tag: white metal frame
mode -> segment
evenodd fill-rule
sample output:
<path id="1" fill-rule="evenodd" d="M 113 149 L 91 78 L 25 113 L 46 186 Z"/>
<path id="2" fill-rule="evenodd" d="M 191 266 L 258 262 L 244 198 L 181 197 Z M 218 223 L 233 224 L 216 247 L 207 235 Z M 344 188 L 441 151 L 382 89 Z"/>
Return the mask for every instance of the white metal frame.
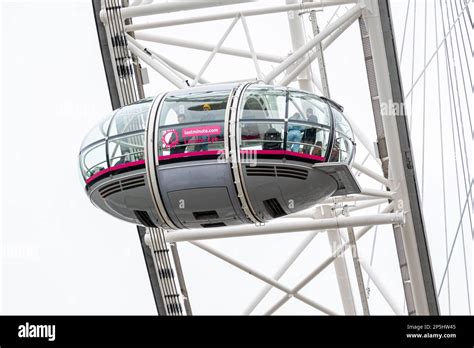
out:
<path id="1" fill-rule="evenodd" d="M 243 312 L 250 315 L 273 286 L 286 294 L 264 313 L 272 314 L 292 297 L 296 298 L 326 314 L 337 314 L 332 310 L 302 295 L 299 291 L 334 261 L 345 314 L 357 314 L 343 253 L 353 245 L 375 225 L 390 224 L 403 226 L 405 243 L 417 310 L 419 314 L 426 314 L 426 306 L 419 271 L 416 267 L 416 243 L 413 239 L 411 220 L 405 214 L 410 211 L 403 174 L 400 170 L 401 154 L 396 148 L 397 131 L 393 121 L 394 117 L 384 117 L 384 124 L 390 160 L 390 180 L 363 165 L 354 163 L 352 168 L 381 184 L 391 191 L 363 188 L 361 194 L 330 198 L 311 209 L 275 221 L 262 226 L 245 225 L 210 229 L 171 231 L 166 234 L 166 242 L 174 243 L 187 241 L 203 250 L 260 279 L 267 284 Z M 381 100 L 389 102 L 391 93 L 387 80 L 388 70 L 383 53 L 376 1 L 324 0 L 301 2 L 287 0 L 287 4 L 256 9 L 225 11 L 202 15 L 188 15 L 180 18 L 125 25 L 128 50 L 178 88 L 187 88 L 186 77 L 193 79 L 191 86 L 209 82 L 202 76 L 217 54 L 226 54 L 253 60 L 257 78 L 271 84 L 286 85 L 296 80 L 300 82 L 300 88 L 311 91 L 315 87 L 321 90 L 321 84 L 314 77 L 311 71 L 311 64 L 317 57 L 317 45 L 325 49 L 361 16 L 365 16 L 373 47 L 377 81 Z M 289 23 L 294 51 L 287 58 L 256 51 L 245 17 L 292 11 L 300 11 L 345 4 L 353 4 L 350 9 L 307 41 L 301 29 L 301 18 L 290 18 Z M 308 232 L 300 244 L 272 277 L 268 276 L 221 252 L 202 243 L 197 240 L 285 233 Z M 337 243 L 337 250 L 292 288 L 283 285 L 279 280 L 316 236 L 326 230 L 330 243 Z M 219 20 L 233 19 L 217 44 L 196 42 L 145 32 L 149 29 Z M 143 4 L 138 1 L 129 7 L 121 9 L 123 19 L 166 13 L 183 12 L 187 14 L 191 10 L 228 5 L 247 1 L 226 1 Z M 212 52 L 199 71 L 194 73 L 170 59 L 153 51 L 146 43 L 158 43 Z M 358 261 L 396 315 L 402 313 L 393 296 L 369 264 L 359 257 Z M 223 46 L 225 40 L 240 18 L 250 51 Z M 358 139 L 372 157 L 380 163 L 374 144 L 355 123 L 351 122 Z M 386 204 L 380 213 L 357 216 L 346 216 L 350 212 Z M 261 60 L 278 64 L 264 76 L 260 67 Z M 342 228 L 348 228 L 353 234 L 349 241 L 338 231 Z M 354 233 L 354 227 L 362 227 Z"/>

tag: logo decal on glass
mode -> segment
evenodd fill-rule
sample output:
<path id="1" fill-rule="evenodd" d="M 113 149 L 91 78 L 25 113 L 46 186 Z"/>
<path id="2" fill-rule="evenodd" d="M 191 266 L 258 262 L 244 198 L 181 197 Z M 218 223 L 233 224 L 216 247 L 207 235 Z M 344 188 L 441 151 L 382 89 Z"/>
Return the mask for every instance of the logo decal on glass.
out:
<path id="1" fill-rule="evenodd" d="M 178 141 L 179 141 L 178 136 L 178 132 L 174 129 L 171 129 L 163 131 L 161 139 L 162 145 L 165 148 L 171 148 L 177 145 Z"/>
<path id="2" fill-rule="evenodd" d="M 187 137 L 200 136 L 214 135 L 222 133 L 221 132 L 221 126 L 219 125 L 215 125 L 211 126 L 203 126 L 195 127 L 183 128 L 182 131 L 182 136 L 183 138 Z"/>

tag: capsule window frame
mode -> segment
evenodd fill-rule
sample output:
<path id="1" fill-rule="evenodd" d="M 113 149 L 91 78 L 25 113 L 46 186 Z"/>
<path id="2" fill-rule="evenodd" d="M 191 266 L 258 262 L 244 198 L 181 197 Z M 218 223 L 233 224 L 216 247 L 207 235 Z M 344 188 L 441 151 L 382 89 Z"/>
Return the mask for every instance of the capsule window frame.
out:
<path id="1" fill-rule="evenodd" d="M 252 140 L 244 139 L 242 137 L 242 124 L 254 124 L 258 125 L 267 124 L 273 126 L 270 128 L 275 128 L 273 125 L 280 125 L 282 130 L 281 131 L 282 138 L 279 142 L 281 143 L 280 150 L 284 150 L 285 140 L 285 120 L 276 119 L 254 120 L 248 121 L 244 119 L 240 119 L 238 123 L 239 145 L 240 149 L 245 144 L 242 142 L 252 142 Z M 255 140 L 256 143 L 261 142 L 262 144 L 266 142 L 277 142 L 275 141 L 266 141 L 262 138 L 257 139 L 259 140 Z M 264 133 L 262 135 L 263 136 L 266 134 Z M 263 144 L 262 149 L 263 151 Z"/>
<path id="2" fill-rule="evenodd" d="M 156 152 L 158 157 L 165 156 L 164 151 L 169 151 L 171 148 L 166 148 L 162 146 L 161 137 L 164 131 L 169 130 L 176 130 L 180 131 L 184 128 L 190 127 L 209 126 L 217 126 L 221 127 L 221 134 L 217 135 L 218 137 L 222 137 L 222 140 L 210 142 L 210 141 L 190 143 L 188 145 L 186 142 L 186 146 L 192 146 L 205 145 L 209 146 L 215 144 L 223 144 L 216 150 L 221 151 L 225 151 L 225 135 L 225 119 L 223 120 L 214 120 L 195 122 L 185 123 L 181 123 L 164 126 L 158 126 L 156 133 L 158 135 L 156 141 Z M 198 137 L 210 137 L 207 135 L 195 136 Z M 184 146 L 184 144 L 179 144 L 180 147 Z M 196 152 L 194 151 L 188 151 L 191 152 Z"/>
<path id="3" fill-rule="evenodd" d="M 325 162 L 327 162 L 327 154 L 331 144 L 330 142 L 332 133 L 331 132 L 331 128 L 328 126 L 323 124 L 306 122 L 304 121 L 295 121 L 289 122 L 288 120 L 287 125 L 289 129 L 290 124 L 302 126 L 310 128 L 315 128 L 320 131 L 324 132 L 327 135 L 328 139 L 326 143 L 322 143 L 320 147 L 322 149 L 326 148 L 324 155 Z M 317 147 L 316 142 L 314 144 L 303 142 L 304 136 L 303 134 L 301 141 L 297 142 L 293 142 L 293 144 L 297 144 L 304 147 L 306 146 Z M 285 149 L 289 148 L 287 140 L 285 144 Z"/>
<path id="4" fill-rule="evenodd" d="M 356 152 L 356 143 L 354 137 L 354 133 L 351 124 L 345 116 L 341 107 L 336 104 L 330 100 L 324 98 L 323 100 L 327 103 L 330 109 L 332 116 L 332 120 L 333 128 L 331 133 L 333 137 L 332 142 L 331 148 L 327 156 L 328 163 L 333 150 L 334 144 L 336 140 L 336 133 L 340 134 L 340 135 L 348 140 L 352 145 L 352 150 L 349 158 L 346 163 L 349 165 L 353 162 Z M 334 114 L 333 110 L 337 111 L 342 117 L 348 125 L 351 132 L 351 137 L 346 134 L 342 131 L 339 131 L 336 127 L 336 117 Z"/>
<path id="5" fill-rule="evenodd" d="M 127 134 L 133 132 L 144 131 L 145 133 L 147 125 L 149 114 L 153 103 L 154 97 L 148 97 L 135 102 L 121 107 L 117 109 L 111 117 L 111 118 L 107 131 L 107 138 L 119 136 Z M 112 135 L 110 134 L 116 118 L 120 116 L 120 112 L 126 108 L 133 107 L 142 104 L 148 104 L 149 106 L 147 112 L 142 114 L 147 116 L 145 118 L 143 121 L 143 129 L 139 129 L 125 132 L 121 133 L 116 132 L 118 133 Z"/>
<path id="6" fill-rule="evenodd" d="M 169 148 L 163 147 L 161 140 L 164 131 L 169 130 L 180 130 L 183 128 L 205 126 L 217 126 L 221 127 L 221 134 L 216 136 L 223 139 L 218 141 L 193 142 L 185 145 L 191 147 L 200 145 L 208 147 L 218 144 L 218 149 L 212 149 L 207 151 L 225 151 L 226 142 L 225 139 L 226 119 L 229 106 L 229 98 L 233 91 L 234 87 L 226 87 L 214 91 L 198 90 L 194 92 L 182 93 L 178 93 L 181 91 L 168 92 L 161 96 L 158 107 L 155 111 L 155 115 L 154 130 L 155 138 L 153 142 L 154 154 L 158 159 L 163 156 L 173 155 Z M 194 96 L 198 96 L 198 100 L 204 98 L 205 95 L 211 92 L 215 94 L 214 97 L 221 97 L 219 104 L 223 103 L 225 108 L 215 110 L 222 110 L 222 119 L 199 120 L 190 122 L 166 124 L 163 120 L 164 112 L 168 113 L 172 110 L 176 113 L 171 107 L 165 111 L 163 110 L 167 102 L 170 102 L 169 98 L 178 98 L 178 100 L 172 100 L 173 103 L 179 103 L 179 99 L 184 97 L 192 100 Z M 203 104 L 210 103 L 209 100 L 203 100 L 196 104 Z M 189 151 L 189 153 L 196 152 L 201 152 L 204 150 L 197 150 L 193 151 Z M 203 135 L 200 137 L 208 137 L 207 140 L 209 140 L 210 135 Z M 164 151 L 169 151 L 169 154 L 165 154 Z M 165 119 L 167 119 L 167 113 Z M 198 138 L 201 136 L 195 136 Z M 180 146 L 184 146 L 182 143 Z"/>
<path id="7" fill-rule="evenodd" d="M 343 133 L 339 131 L 335 132 L 334 142 L 335 142 L 339 139 L 344 139 L 349 144 L 351 144 L 351 147 L 350 152 L 347 159 L 345 160 L 329 161 L 331 157 L 327 160 L 330 162 L 341 162 L 351 164 L 354 157 L 355 149 L 355 143 L 347 136 Z M 335 144 L 334 144 L 331 150 L 331 152 L 330 156 L 332 156 L 332 151 L 336 148 Z M 338 147 L 339 152 L 341 149 L 341 147 Z M 342 151 L 346 153 L 348 152 L 346 151 Z"/>
<path id="8" fill-rule="evenodd" d="M 85 183 L 89 179 L 84 175 L 83 166 L 83 158 L 85 157 L 85 153 L 92 151 L 93 148 L 105 144 L 105 156 L 106 160 L 105 162 L 106 166 L 104 169 L 114 168 L 111 165 L 109 153 L 109 142 L 115 139 L 120 138 L 124 138 L 135 135 L 144 134 L 143 153 L 144 153 L 143 158 L 145 155 L 145 148 L 146 130 L 148 119 L 150 116 L 151 107 L 155 97 L 147 97 L 135 103 L 124 106 L 118 109 L 114 110 L 110 116 L 110 120 L 107 119 L 103 122 L 109 122 L 108 125 L 105 137 L 85 146 L 79 150 L 79 163 L 81 175 Z M 115 118 L 119 112 L 121 110 L 127 107 L 130 107 L 136 104 L 145 104 L 148 103 L 149 105 L 148 111 L 146 113 L 146 117 L 144 121 L 144 129 L 140 129 L 112 135 L 110 135 L 110 131 L 113 124 Z M 99 163 L 93 166 L 95 167 L 101 163 Z"/>
<path id="9" fill-rule="evenodd" d="M 248 87 L 250 88 L 246 88 L 241 98 L 241 105 L 238 112 L 237 122 L 264 121 L 269 121 L 267 120 L 284 122 L 287 118 L 288 102 L 288 90 L 285 88 L 269 88 L 269 86 L 263 85 L 252 85 Z M 270 91 L 268 90 L 274 91 L 278 91 L 282 93 L 281 96 L 285 98 L 284 113 L 284 118 L 280 117 L 276 118 L 272 117 L 266 118 L 253 118 L 249 119 L 243 117 L 243 113 L 245 109 L 245 105 L 248 100 L 248 93 L 256 92 L 260 92 L 261 94 L 265 96 L 265 93 L 261 91 Z M 280 110 L 278 109 L 271 111 L 277 111 L 279 114 Z M 265 111 L 270 114 L 267 108 Z M 266 100 L 269 106 L 270 105 L 267 99 Z"/>
<path id="10" fill-rule="evenodd" d="M 115 140 L 123 138 L 128 138 L 132 136 L 138 136 L 143 135 L 143 147 L 142 145 L 143 158 L 144 160 L 145 152 L 145 151 L 146 130 L 137 130 L 131 132 L 119 134 L 120 135 L 115 135 L 107 138 L 106 145 L 106 153 L 108 165 L 108 168 L 113 168 L 119 164 L 112 165 L 111 161 L 115 158 L 117 158 L 117 156 L 111 158 L 109 152 L 109 144 Z M 123 154 L 122 156 L 118 156 L 120 157 L 124 156 Z"/>
<path id="11" fill-rule="evenodd" d="M 95 144 L 99 143 L 107 138 L 109 134 L 110 125 L 115 115 L 118 111 L 120 109 L 116 109 L 111 112 L 108 117 L 103 118 L 99 123 L 95 124 L 94 128 L 91 129 L 81 144 L 80 151 L 80 153 L 91 146 L 95 145 Z M 96 140 L 85 145 L 84 144 L 85 139 L 93 132 L 98 128 L 100 128 L 98 126 L 102 124 L 106 124 L 107 122 L 107 126 L 105 130 L 105 134 L 103 138 L 99 139 Z"/>
<path id="12" fill-rule="evenodd" d="M 337 115 L 344 120 L 345 124 L 350 132 L 350 134 L 347 134 L 346 130 L 337 127 L 337 125 L 342 123 L 337 122 L 335 124 L 335 131 L 340 133 L 344 135 L 353 141 L 354 135 L 351 125 L 347 118 L 345 116 L 342 110 L 332 105 L 331 106 L 331 111 L 335 110 L 336 112 L 335 114 L 333 111 L 334 118 L 336 122 L 336 116 Z"/>
<path id="13" fill-rule="evenodd" d="M 328 139 L 326 144 L 326 150 L 324 154 L 324 162 L 329 162 L 333 150 L 335 146 L 336 136 L 336 132 L 349 141 L 352 145 L 352 150 L 347 161 L 342 162 L 349 164 L 354 160 L 356 149 L 356 145 L 353 139 L 353 131 L 350 123 L 337 105 L 327 98 L 317 96 L 311 93 L 290 88 L 284 88 L 283 90 L 286 96 L 285 105 L 285 115 L 284 119 L 279 118 L 251 119 L 246 119 L 242 117 L 245 103 L 240 107 L 238 116 L 239 130 L 238 135 L 240 144 L 242 144 L 241 123 L 276 123 L 284 125 L 282 144 L 282 149 L 288 149 L 288 130 L 289 124 L 295 124 L 303 126 L 315 126 L 317 128 L 328 132 Z M 306 113 L 300 109 L 296 103 L 292 101 L 292 93 L 297 94 L 302 94 L 317 100 L 326 107 L 327 117 L 329 124 L 318 122 L 312 122 L 305 120 L 290 121 L 289 111 L 291 102 L 302 116 Z M 337 109 L 347 124 L 350 131 L 350 136 L 344 131 L 336 129 L 336 116 L 332 109 Z M 313 144 L 309 144 L 301 142 L 298 144 L 305 146 L 315 146 Z M 269 88 L 261 87 L 261 90 Z M 245 93 L 242 100 L 245 101 Z M 325 148 L 324 145 L 320 148 Z M 318 109 L 322 112 L 324 110 Z"/>
<path id="14" fill-rule="evenodd" d="M 307 122 L 311 124 L 315 124 L 322 125 L 327 127 L 331 127 L 331 118 L 333 118 L 332 110 L 330 105 L 325 98 L 322 98 L 314 94 L 299 90 L 295 90 L 291 88 L 287 88 L 287 93 L 289 93 L 288 108 L 290 100 L 301 115 L 305 115 L 305 110 L 301 110 L 298 106 L 292 99 L 292 93 L 298 95 L 298 94 L 307 96 L 311 99 L 318 100 L 319 102 L 327 107 L 326 113 L 328 121 L 328 124 L 318 122 L 300 121 L 303 122 Z M 318 108 L 318 106 L 314 105 L 315 108 L 319 109 L 319 113 L 320 112 L 324 113 L 325 111 Z M 289 120 L 289 114 L 288 109 L 286 116 Z M 295 98 L 299 98 L 296 95 Z M 306 102 L 314 104 L 308 101 Z M 296 122 L 301 122 L 299 121 L 293 121 Z"/>
<path id="15" fill-rule="evenodd" d="M 165 105 L 170 102 L 175 103 L 179 101 L 168 100 L 168 98 L 180 98 L 187 97 L 192 100 L 194 94 L 203 99 L 204 99 L 201 103 L 204 105 L 212 102 L 203 98 L 204 95 L 209 92 L 198 91 L 194 93 L 181 94 L 173 95 L 173 92 L 169 92 L 164 95 L 162 101 L 161 99 L 159 110 L 157 110 L 157 119 L 156 126 L 158 130 L 163 129 L 167 127 L 174 127 L 178 125 L 199 124 L 215 122 L 221 122 L 225 123 L 226 115 L 228 107 L 228 100 L 230 95 L 232 91 L 232 88 L 227 88 L 223 89 L 217 90 L 213 93 L 221 93 L 222 99 L 219 103 L 223 103 L 226 107 L 223 109 L 215 109 L 218 110 L 223 110 L 223 119 L 214 119 L 202 121 L 202 120 L 195 121 L 182 123 L 174 123 L 166 124 L 168 118 L 168 114 L 163 118 L 164 109 Z M 170 107 L 166 112 L 174 111 L 177 117 L 179 114 Z"/>

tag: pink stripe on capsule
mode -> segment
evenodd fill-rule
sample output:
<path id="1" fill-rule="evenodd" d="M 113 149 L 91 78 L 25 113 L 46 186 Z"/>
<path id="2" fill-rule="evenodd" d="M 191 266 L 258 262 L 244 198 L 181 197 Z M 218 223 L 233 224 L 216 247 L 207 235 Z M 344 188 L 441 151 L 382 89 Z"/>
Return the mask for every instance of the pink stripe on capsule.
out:
<path id="1" fill-rule="evenodd" d="M 218 155 L 224 153 L 224 151 L 222 150 L 210 150 L 206 151 L 198 151 L 183 153 L 175 154 L 160 156 L 159 155 L 158 160 L 166 160 L 180 158 L 190 157 L 194 157 L 210 155 Z"/>
<path id="2" fill-rule="evenodd" d="M 90 183 L 92 181 L 98 177 L 99 177 L 107 173 L 119 170 L 124 168 L 137 166 L 140 165 L 145 164 L 145 160 L 139 160 L 137 161 L 136 161 L 125 163 L 120 164 L 100 171 L 94 174 L 86 180 L 86 184 Z"/>

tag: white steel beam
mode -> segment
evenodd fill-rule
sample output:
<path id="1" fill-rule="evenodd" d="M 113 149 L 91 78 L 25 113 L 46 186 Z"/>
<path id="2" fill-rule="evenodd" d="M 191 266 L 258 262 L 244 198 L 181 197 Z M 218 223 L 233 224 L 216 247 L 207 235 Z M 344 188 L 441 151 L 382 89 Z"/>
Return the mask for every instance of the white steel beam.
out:
<path id="1" fill-rule="evenodd" d="M 353 0 L 321 0 L 316 2 L 308 2 L 291 5 L 282 5 L 262 8 L 243 10 L 236 10 L 213 14 L 199 15 L 191 17 L 182 18 L 167 20 L 154 21 L 146 23 L 133 24 L 124 26 L 126 31 L 133 31 L 179 25 L 205 22 L 233 18 L 238 15 L 243 15 L 247 17 L 252 16 L 269 14 L 285 12 L 295 10 L 302 10 L 314 8 L 319 8 L 327 6 L 346 4 L 356 2 Z"/>
<path id="2" fill-rule="evenodd" d="M 366 273 L 387 303 L 391 308 L 396 315 L 402 315 L 402 309 L 398 306 L 395 298 L 389 289 L 386 287 L 372 267 L 365 259 L 359 257 L 358 260 L 363 269 Z M 342 234 L 343 241 L 347 242 L 347 240 Z"/>
<path id="3" fill-rule="evenodd" d="M 302 19 L 297 10 L 295 11 L 291 11 L 287 12 L 289 28 L 293 51 L 296 51 L 305 44 L 306 40 L 304 33 L 303 24 Z M 311 79 L 312 73 L 310 64 L 306 64 L 301 70 L 297 71 L 293 78 L 297 78 L 298 83 L 300 89 L 313 93 L 313 85 Z M 299 3 L 299 0 L 286 0 L 286 4 L 290 5 Z"/>
<path id="4" fill-rule="evenodd" d="M 340 254 L 345 252 L 350 246 L 350 242 L 346 242 L 339 248 L 334 252 L 316 268 L 311 272 L 304 278 L 293 288 L 291 290 L 292 293 L 300 291 L 304 287 L 313 279 L 331 264 Z M 265 314 L 272 314 L 277 310 L 285 303 L 291 298 L 287 295 L 285 295 L 270 308 Z M 358 231 L 355 236 L 356 241 L 366 234 L 373 226 L 367 226 Z M 385 214 L 393 209 L 394 203 L 392 202 L 384 210 L 380 211 Z"/>
<path id="5" fill-rule="evenodd" d="M 346 208 L 348 212 L 352 212 L 361 210 L 387 203 L 387 199 L 376 199 L 378 200 L 369 201 L 361 203 L 355 203 L 354 205 L 350 206 L 345 206 L 345 210 Z"/>
<path id="6" fill-rule="evenodd" d="M 280 267 L 272 278 L 278 281 L 286 272 L 301 254 L 311 242 L 320 231 L 312 231 L 304 238 L 290 256 Z M 245 310 L 243 314 L 247 315 L 251 314 L 258 305 L 270 291 L 273 285 L 267 284 L 258 294 L 252 302 L 248 306 Z"/>
<path id="7" fill-rule="evenodd" d="M 354 228 L 347 228 L 347 232 L 351 246 L 350 248 L 351 250 L 353 262 L 354 269 L 355 271 L 360 298 L 364 315 L 369 315 L 370 313 L 367 296 L 365 288 L 364 283 L 361 267 L 359 260 L 357 244 L 355 240 Z"/>
<path id="8" fill-rule="evenodd" d="M 417 186 L 408 134 L 408 129 L 405 116 L 395 115 L 393 108 L 381 108 L 383 127 L 385 135 L 389 162 L 390 177 L 398 187 L 394 199 L 403 201 L 403 209 L 409 212 L 401 235 L 405 251 L 406 261 L 410 278 L 416 314 L 420 315 L 439 314 L 439 311 L 430 261 L 419 200 L 417 194 Z M 398 66 L 391 27 L 388 4 L 387 2 L 378 2 L 374 0 L 367 0 L 367 10 L 363 13 L 368 32 L 371 46 L 375 71 L 374 70 L 381 105 L 392 105 L 396 103 L 403 105 L 403 97 L 400 84 Z M 382 18 L 380 8 L 384 9 L 383 20 Z M 407 185 L 410 185 L 410 192 Z"/>
<path id="9" fill-rule="evenodd" d="M 252 58 L 255 68 L 258 80 L 259 79 L 261 79 L 263 75 L 262 74 L 259 64 L 257 56 L 255 51 L 254 48 L 249 29 L 245 17 L 241 15 L 241 22 L 243 26 L 245 33 L 247 41 Z"/>
<path id="10" fill-rule="evenodd" d="M 334 261 L 333 263 L 337 281 L 341 299 L 345 314 L 348 315 L 355 315 L 357 314 L 348 271 L 345 257 L 345 253 L 341 253 Z M 329 229 L 327 233 L 330 249 L 333 254 L 342 247 L 342 243 L 340 233 L 338 229 Z M 329 205 L 322 206 L 322 217 L 326 217 L 330 216 L 334 217 L 334 213 Z"/>
<path id="11" fill-rule="evenodd" d="M 312 39 L 302 46 L 292 54 L 265 76 L 264 81 L 266 83 L 268 83 L 277 77 L 281 73 L 288 68 L 294 63 L 304 56 L 309 51 L 314 48 L 315 45 L 319 43 L 335 31 L 339 27 L 348 21 L 350 21 L 360 16 L 362 10 L 359 5 L 355 5 L 343 15 L 335 21 L 326 27 L 317 35 Z"/>
<path id="12" fill-rule="evenodd" d="M 320 231 L 313 231 L 306 236 L 292 253 L 288 259 L 283 263 L 274 275 L 273 278 L 278 281 L 286 272 L 311 242 Z M 261 302 L 273 287 L 270 285 L 265 285 L 244 311 L 245 316 L 251 314 L 253 311 Z M 316 206 L 301 212 L 289 215 L 288 218 L 300 218 L 302 217 L 317 218 L 321 216 L 318 214 L 321 210 L 320 206 Z M 381 199 L 379 200 L 371 201 L 356 205 L 353 207 L 348 207 L 349 212 L 381 204 L 386 203 L 387 199 Z"/>
<path id="13" fill-rule="evenodd" d="M 319 203 L 320 204 L 334 203 L 333 204 L 348 202 L 367 201 L 377 199 L 373 196 L 371 196 L 359 194 L 360 195 L 351 195 L 343 196 L 331 197 L 326 199 Z"/>
<path id="14" fill-rule="evenodd" d="M 341 34 L 354 22 L 347 22 L 337 29 L 327 38 L 323 41 L 322 46 L 323 51 L 326 50 Z M 323 87 L 321 82 L 317 78 L 313 73 L 311 77 L 313 83 L 319 91 L 319 92 L 323 94 Z M 316 55 L 316 53 L 313 49 L 309 55 L 310 56 L 305 56 L 302 62 L 314 61 L 313 55 Z M 285 76 L 279 84 L 284 86 L 292 82 L 290 81 L 286 84 L 287 75 L 291 74 L 294 70 L 290 70 Z M 295 78 L 298 75 L 294 74 Z M 298 66 L 294 68 L 295 70 Z M 283 59 L 279 62 L 283 61 Z"/>
<path id="15" fill-rule="evenodd" d="M 206 251 L 215 256 L 223 260 L 247 273 L 284 292 L 289 296 L 296 298 L 318 310 L 326 314 L 331 315 L 337 315 L 337 313 L 330 309 L 320 304 L 297 292 L 292 292 L 291 289 L 281 284 L 277 281 L 250 267 L 237 260 L 236 260 L 213 248 L 209 246 L 203 244 L 199 242 L 190 242 L 194 245 L 201 249 Z"/>
<path id="16" fill-rule="evenodd" d="M 186 68 L 178 64 L 172 60 L 165 57 L 159 54 L 147 47 L 138 42 L 132 37 L 126 33 L 127 40 L 132 42 L 135 46 L 143 51 L 152 55 L 152 57 L 163 63 L 169 67 L 190 78 L 195 79 L 197 75 Z M 201 76 L 199 80 L 200 83 L 210 83 Z"/>
<path id="17" fill-rule="evenodd" d="M 318 230 L 325 230 L 337 228 L 354 227 L 370 225 L 393 224 L 399 224 L 403 223 L 405 219 L 404 214 L 400 212 L 390 213 L 363 216 L 339 217 L 318 220 L 308 219 L 302 219 L 299 221 L 295 219 L 281 219 L 276 222 L 271 222 L 262 226 L 247 225 L 223 227 L 217 227 L 210 229 L 194 229 L 173 231 L 169 231 L 166 235 L 166 242 L 176 242 L 222 238 L 239 237 L 272 234 Z"/>
<path id="18" fill-rule="evenodd" d="M 305 69 L 319 56 L 316 50 L 309 54 L 304 56 L 301 62 L 278 83 L 281 85 L 286 86 L 290 83 Z M 334 36 L 327 46 L 323 44 L 323 49 L 329 46 L 343 31 L 340 30 L 340 27 L 334 29 L 332 35 L 325 35 L 329 36 L 328 39 Z M 354 15 L 348 18 L 341 26 L 346 28 L 350 26 L 360 15 L 360 11 L 358 15 Z M 316 45 L 320 44 L 323 39 L 318 39 L 308 50 L 312 50 Z M 315 40 L 325 30 L 323 30 L 312 39 Z M 276 77 L 277 75 L 273 76 Z M 333 26 L 335 22 L 334 21 Z"/>
<path id="19" fill-rule="evenodd" d="M 199 50 L 212 52 L 216 45 L 188 40 L 180 38 L 176 38 L 145 32 L 135 32 L 135 38 L 140 40 L 169 45 Z M 252 58 L 252 53 L 248 51 L 236 48 L 226 47 L 219 47 L 218 53 L 235 56 L 246 58 Z M 281 63 L 285 58 L 276 55 L 258 52 L 256 52 L 256 56 L 259 60 L 277 63 Z"/>
<path id="20" fill-rule="evenodd" d="M 184 88 L 188 86 L 182 81 L 178 75 L 167 68 L 157 61 L 153 59 L 150 55 L 144 52 L 137 47 L 130 41 L 128 40 L 127 45 L 130 51 L 154 69 L 174 85 L 179 88 Z"/>
<path id="21" fill-rule="evenodd" d="M 251 2 L 254 0 L 229 0 L 221 1 L 214 0 L 210 1 L 173 1 L 164 3 L 160 3 L 143 5 L 134 5 L 127 7 L 121 8 L 122 19 L 129 18 L 174 12 L 184 11 L 198 9 L 220 6 L 230 5 L 247 2 Z"/>
<path id="22" fill-rule="evenodd" d="M 313 74 L 311 78 L 312 78 L 312 81 L 314 85 L 321 94 L 323 94 L 323 88 L 321 82 L 317 79 L 315 75 Z"/>
<path id="23" fill-rule="evenodd" d="M 375 197 L 378 197 L 390 199 L 393 198 L 396 193 L 395 191 L 387 191 L 375 189 L 366 188 L 362 188 L 361 190 L 361 194 Z"/>
<path id="24" fill-rule="evenodd" d="M 325 61 L 324 56 L 324 51 L 322 43 L 318 43 L 315 48 L 315 52 L 317 56 L 319 70 L 320 74 L 321 82 L 323 89 L 323 95 L 328 98 L 330 98 L 330 92 Z M 312 26 L 313 31 L 313 35 L 316 36 L 320 31 L 317 20 L 316 10 L 311 10 L 309 16 Z"/>
<path id="25" fill-rule="evenodd" d="M 338 28 L 329 36 L 323 41 L 322 45 L 323 50 L 327 49 L 344 31 L 350 27 L 353 22 L 349 22 L 349 21 L 343 24 Z"/>
<path id="26" fill-rule="evenodd" d="M 178 64 L 174 61 L 162 55 L 155 52 L 148 48 L 147 49 L 153 56 L 162 61 L 171 68 L 188 77 L 192 79 L 196 79 L 197 75 L 197 74 Z M 198 82 L 202 84 L 207 84 L 211 82 L 201 76 L 198 81 Z"/>
<path id="27" fill-rule="evenodd" d="M 391 308 L 396 315 L 402 315 L 402 311 L 397 304 L 397 302 L 387 287 L 385 287 L 383 283 L 378 276 L 371 267 L 363 258 L 359 258 L 359 262 L 366 273 L 378 290 L 387 303 Z"/>
<path id="28" fill-rule="evenodd" d="M 388 198 L 382 198 L 378 199 L 370 196 L 371 200 L 354 201 L 356 202 L 346 201 L 325 201 L 324 204 L 333 204 L 333 208 L 350 212 L 356 211 L 380 205 L 384 204 L 388 202 Z M 288 215 L 280 219 L 309 218 L 315 219 L 319 217 L 318 212 L 322 205 L 319 204 L 312 207 L 299 212 Z M 347 203 L 352 203 L 351 206 Z"/>
<path id="29" fill-rule="evenodd" d="M 380 175 L 376 173 L 370 169 L 355 162 L 352 165 L 353 169 L 354 168 L 375 180 L 387 187 L 389 188 L 391 186 L 390 181 L 381 175 Z"/>
<path id="30" fill-rule="evenodd" d="M 218 50 L 222 45 L 234 27 L 238 20 L 239 20 L 240 16 L 236 16 L 233 20 L 216 45 L 198 73 L 196 79 L 192 82 L 192 86 L 195 86 L 197 82 L 200 78 L 211 62 L 217 53 Z"/>

